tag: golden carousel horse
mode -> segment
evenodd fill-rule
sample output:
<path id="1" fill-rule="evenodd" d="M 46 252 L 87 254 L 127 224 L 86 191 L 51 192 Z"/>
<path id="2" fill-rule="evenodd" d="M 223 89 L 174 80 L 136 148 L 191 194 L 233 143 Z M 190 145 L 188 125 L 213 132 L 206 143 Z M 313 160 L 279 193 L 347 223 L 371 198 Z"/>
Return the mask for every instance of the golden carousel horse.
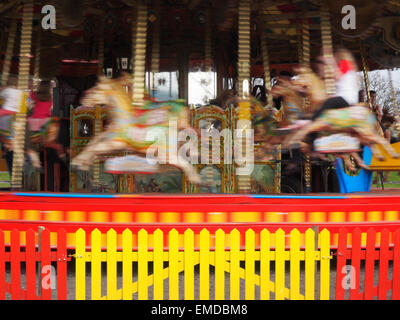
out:
<path id="1" fill-rule="evenodd" d="M 289 145 L 302 144 L 308 134 L 316 132 L 337 133 L 345 133 L 358 139 L 361 144 L 371 147 L 372 151 L 379 159 L 384 160 L 384 157 L 377 146 L 377 144 L 381 144 L 384 148 L 392 157 L 397 158 L 398 154 L 396 152 L 385 138 L 377 133 L 376 118 L 366 104 L 359 104 L 354 106 L 338 109 L 330 109 L 325 111 L 315 120 L 307 124 L 296 132 L 290 140 Z M 295 81 L 296 85 L 303 88 L 310 102 L 312 110 L 317 110 L 320 106 L 327 98 L 325 90 L 322 90 L 322 81 L 312 72 L 310 68 L 302 66 L 298 69 L 299 75 L 299 79 Z"/>
<path id="2" fill-rule="evenodd" d="M 140 108 L 132 106 L 132 100 L 131 95 L 127 94 L 125 86 L 131 84 L 130 76 L 125 75 L 118 79 L 109 79 L 105 77 L 101 77 L 96 85 L 87 91 L 81 103 L 88 106 L 101 105 L 105 105 L 109 107 L 109 111 L 111 122 L 105 131 L 95 137 L 76 157 L 72 159 L 72 166 L 81 170 L 89 170 L 97 155 L 118 152 L 133 152 L 143 156 L 156 141 L 154 140 L 146 140 L 146 137 L 151 130 L 156 129 L 163 130 L 167 137 L 168 133 L 169 120 L 177 120 L 177 130 L 190 128 L 189 121 L 189 111 L 182 102 L 171 102 L 157 103 L 150 101 Z M 192 183 L 200 183 L 200 176 L 191 164 L 178 153 L 177 156 L 177 163 L 166 163 L 180 168 Z M 165 146 L 166 150 L 157 150 L 169 156 L 170 146 Z"/>
<path id="3" fill-rule="evenodd" d="M 304 101 L 302 95 L 306 94 L 309 100 L 310 106 L 309 110 L 314 113 L 327 98 L 323 81 L 307 67 L 300 67 L 298 70 L 299 76 L 297 80 L 293 81 L 286 81 L 282 80 L 280 84 L 275 86 L 274 93 L 283 96 L 287 103 L 281 108 L 282 114 L 282 120 L 280 124 L 276 121 L 271 121 L 271 117 L 265 121 L 259 135 L 264 143 L 264 149 L 268 151 L 276 144 L 282 144 L 283 148 L 290 148 L 294 146 L 300 145 L 303 152 L 311 152 L 311 147 L 304 141 L 308 134 L 315 132 L 334 133 L 345 133 L 350 135 L 350 137 L 343 137 L 350 139 L 355 136 L 362 144 L 371 146 L 379 158 L 384 159 L 376 145 L 381 143 L 391 155 L 397 156 L 397 154 L 387 141 L 376 132 L 376 119 L 372 113 L 366 105 L 359 105 L 341 109 L 327 110 L 319 117 L 314 121 L 300 121 L 296 122 L 296 118 L 304 111 L 303 107 Z M 357 152 L 343 150 L 336 152 L 326 152 L 342 159 L 345 165 L 351 172 L 357 171 L 351 160 L 350 156 L 354 158 L 355 162 L 362 168 L 368 169 L 360 157 Z M 325 160 L 325 155 L 315 151 L 312 155 Z M 283 125 L 287 125 L 292 129 L 280 131 L 279 127 Z"/>
<path id="4" fill-rule="evenodd" d="M 14 143 L 16 140 L 15 134 L 18 130 L 17 129 L 16 114 L 10 114 L 8 115 L 3 115 L 0 119 L 0 142 L 2 146 L 5 153 L 14 152 Z M 40 169 L 41 167 L 39 156 L 37 152 L 33 148 L 31 143 L 36 143 L 40 142 L 37 139 L 32 141 L 31 138 L 31 132 L 26 124 L 24 135 L 25 135 L 24 148 L 24 152 L 30 159 L 33 165 L 36 169 Z M 21 100 L 22 101 L 21 110 L 27 110 L 28 102 L 27 96 L 24 93 Z M 10 173 L 12 171 L 10 167 L 9 169 Z"/>

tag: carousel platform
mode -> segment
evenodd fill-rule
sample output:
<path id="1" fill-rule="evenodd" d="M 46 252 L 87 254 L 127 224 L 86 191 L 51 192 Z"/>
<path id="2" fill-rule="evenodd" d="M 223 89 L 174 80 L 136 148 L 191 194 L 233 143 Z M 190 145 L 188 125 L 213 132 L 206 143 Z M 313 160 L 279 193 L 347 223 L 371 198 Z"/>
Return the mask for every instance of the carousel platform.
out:
<path id="1" fill-rule="evenodd" d="M 162 194 L 100 194 L 4 192 L 0 194 L 0 220 L 43 221 L 71 222 L 118 223 L 198 223 L 202 224 L 213 223 L 245 223 L 258 222 L 262 223 L 349 222 L 378 221 L 395 221 L 400 220 L 400 193 L 395 191 L 386 191 L 382 192 L 377 190 L 373 192 L 352 194 L 311 194 L 247 195 L 214 194 L 190 195 Z"/>

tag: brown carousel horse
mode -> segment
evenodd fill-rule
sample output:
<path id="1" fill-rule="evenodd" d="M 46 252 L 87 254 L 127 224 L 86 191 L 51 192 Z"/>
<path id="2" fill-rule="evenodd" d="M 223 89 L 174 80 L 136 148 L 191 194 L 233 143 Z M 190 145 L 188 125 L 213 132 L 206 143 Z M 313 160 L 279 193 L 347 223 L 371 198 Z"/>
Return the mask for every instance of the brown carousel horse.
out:
<path id="1" fill-rule="evenodd" d="M 177 130 L 190 128 L 189 116 L 189 112 L 182 102 L 173 102 L 157 103 L 149 101 L 142 107 L 132 107 L 132 97 L 126 91 L 126 85 L 131 85 L 131 81 L 129 76 L 124 75 L 119 79 L 109 79 L 105 77 L 101 77 L 96 85 L 87 91 L 84 97 L 81 101 L 83 105 L 91 106 L 98 105 L 105 105 L 109 107 L 111 122 L 105 131 L 95 137 L 76 157 L 72 159 L 72 166 L 78 169 L 87 171 L 94 162 L 96 156 L 115 152 L 128 151 L 133 152 L 142 156 L 147 154 L 148 150 L 155 142 L 155 140 L 147 140 L 146 137 L 151 130 L 160 129 L 167 137 L 169 121 L 173 120 L 177 120 Z M 178 153 L 177 158 L 177 163 L 167 163 L 181 169 L 192 183 L 200 183 L 200 176 L 189 162 L 187 161 Z M 165 151 L 161 145 L 157 152 L 169 155 L 169 147 L 165 145 Z"/>
<path id="2" fill-rule="evenodd" d="M 264 145 L 264 149 L 268 151 L 276 144 L 282 144 L 283 148 L 289 148 L 295 144 L 300 145 L 303 152 L 311 152 L 311 147 L 303 141 L 310 132 L 345 132 L 355 136 L 364 144 L 371 145 L 374 143 L 382 144 L 390 150 L 391 146 L 376 133 L 375 120 L 368 108 L 361 106 L 355 106 L 347 108 L 326 111 L 315 122 L 307 121 L 301 121 L 296 125 L 296 119 L 300 113 L 305 112 L 302 108 L 304 103 L 304 99 L 302 95 L 306 94 L 310 103 L 310 111 L 314 113 L 327 98 L 323 82 L 308 68 L 302 67 L 298 69 L 300 76 L 296 81 L 287 81 L 281 80 L 279 85 L 274 86 L 273 93 L 282 96 L 287 103 L 282 107 L 282 120 L 280 124 L 275 121 L 266 121 L 262 127 L 260 136 L 263 137 Z M 338 153 L 332 152 L 331 154 L 342 159 L 349 170 L 355 173 L 356 169 L 351 160 L 350 156 L 354 158 L 355 162 L 362 168 L 368 168 L 356 152 L 344 152 Z M 290 130 L 280 131 L 279 126 L 286 125 L 292 126 Z M 322 159 L 326 159 L 325 155 L 315 152 L 311 154 Z M 357 119 L 357 114 L 361 114 L 361 119 Z M 375 153 L 380 154 L 379 150 Z"/>
<path id="3" fill-rule="evenodd" d="M 357 138 L 361 144 L 369 146 L 378 159 L 384 160 L 384 157 L 377 146 L 377 144 L 381 144 L 392 157 L 396 158 L 399 156 L 386 139 L 377 133 L 376 118 L 366 104 L 360 104 L 340 109 L 330 109 L 325 111 L 315 120 L 307 124 L 296 132 L 290 140 L 289 145 L 303 144 L 306 137 L 310 134 L 315 132 L 338 133 L 345 133 Z M 302 66 L 298 70 L 300 76 L 296 83 L 300 90 L 304 90 L 309 99 L 312 110 L 317 110 L 328 97 L 323 89 L 322 81 L 312 72 L 310 68 Z M 356 161 L 361 159 L 353 154 Z M 366 166 L 360 162 L 360 166 Z"/>

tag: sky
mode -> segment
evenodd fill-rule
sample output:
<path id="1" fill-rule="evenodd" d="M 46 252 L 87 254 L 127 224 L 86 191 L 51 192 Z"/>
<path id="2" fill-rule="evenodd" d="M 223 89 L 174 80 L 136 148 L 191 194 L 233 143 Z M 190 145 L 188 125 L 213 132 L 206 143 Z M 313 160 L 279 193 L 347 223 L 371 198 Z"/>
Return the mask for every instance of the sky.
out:
<path id="1" fill-rule="evenodd" d="M 396 69 L 391 71 L 392 77 L 393 83 L 394 81 L 394 86 L 398 85 L 397 86 L 398 89 L 400 86 L 400 68 L 398 68 Z M 376 72 L 383 76 L 386 79 L 388 79 L 388 74 L 387 70 L 376 70 L 378 71 L 373 71 L 370 73 L 374 73 Z"/>

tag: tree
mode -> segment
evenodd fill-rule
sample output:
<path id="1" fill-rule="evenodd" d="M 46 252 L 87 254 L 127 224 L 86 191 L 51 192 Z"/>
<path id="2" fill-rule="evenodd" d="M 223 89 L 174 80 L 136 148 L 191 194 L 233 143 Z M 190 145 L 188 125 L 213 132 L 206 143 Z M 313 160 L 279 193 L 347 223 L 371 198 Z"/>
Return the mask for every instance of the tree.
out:
<path id="1" fill-rule="evenodd" d="M 400 89 L 397 83 L 392 83 L 395 91 L 395 96 L 396 106 L 394 105 L 393 100 L 393 96 L 391 86 L 388 75 L 386 70 L 379 70 L 368 73 L 369 83 L 369 90 L 375 91 L 377 96 L 377 104 L 382 106 L 384 112 L 388 112 L 393 115 L 395 106 L 400 110 Z M 364 82 L 362 79 L 362 88 L 365 89 Z"/>

